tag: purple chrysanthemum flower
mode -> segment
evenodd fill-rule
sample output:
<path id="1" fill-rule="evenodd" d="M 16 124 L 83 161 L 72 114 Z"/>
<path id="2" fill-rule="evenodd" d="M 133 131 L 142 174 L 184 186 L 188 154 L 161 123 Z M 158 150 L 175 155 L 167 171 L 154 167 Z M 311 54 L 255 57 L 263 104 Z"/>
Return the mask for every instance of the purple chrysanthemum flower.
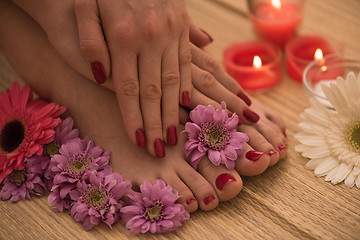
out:
<path id="1" fill-rule="evenodd" d="M 44 173 L 48 167 L 50 161 L 50 157 L 46 154 L 41 154 L 43 155 L 37 155 L 26 159 L 26 166 L 27 172 L 30 172 L 39 176 L 43 176 Z"/>
<path id="2" fill-rule="evenodd" d="M 130 205 L 124 207 L 120 210 L 122 214 L 122 220 L 126 223 L 126 227 L 134 234 L 143 233 L 150 231 L 152 233 L 162 233 L 176 230 L 182 223 L 190 217 L 189 213 L 184 209 L 183 205 L 174 203 L 180 196 L 173 190 L 171 186 L 167 186 L 163 180 L 157 180 L 155 185 L 153 186 L 148 182 L 143 183 L 140 187 L 141 195 L 134 193 L 127 195 L 130 199 Z"/>
<path id="3" fill-rule="evenodd" d="M 69 207 L 69 193 L 76 188 L 76 184 L 80 181 L 87 181 L 90 173 L 96 173 L 99 175 L 104 176 L 112 172 L 111 167 L 108 165 L 110 157 L 110 152 L 105 152 L 98 146 L 94 146 L 94 143 L 86 137 L 83 141 L 78 138 L 73 140 L 65 144 L 63 144 L 59 150 L 60 154 L 55 155 L 52 157 L 50 162 L 51 170 L 55 175 L 53 181 L 53 185 L 51 189 L 52 192 L 49 196 L 48 200 L 60 211 Z"/>
<path id="4" fill-rule="evenodd" d="M 37 156 L 30 159 L 25 159 L 25 168 L 21 170 L 14 170 L 10 175 L 6 176 L 3 182 L 3 186 L 0 192 L 0 200 L 6 200 L 10 199 L 11 202 L 16 202 L 20 200 L 25 198 L 29 200 L 31 199 L 30 194 L 38 195 L 39 196 L 43 195 L 45 187 L 41 179 L 39 173 L 43 172 L 41 162 L 37 167 L 34 163 L 41 160 L 41 156 Z"/>
<path id="5" fill-rule="evenodd" d="M 222 110 L 215 110 L 213 106 L 207 106 L 198 105 L 195 109 L 190 112 L 190 118 L 193 122 L 186 123 L 184 132 L 188 134 L 188 139 L 189 139 L 185 145 L 185 151 L 186 157 L 190 157 L 192 166 L 196 169 L 198 164 L 204 155 L 208 152 L 208 156 L 211 162 L 215 165 L 224 164 L 229 169 L 233 169 L 235 166 L 235 161 L 238 156 L 242 154 L 245 147 L 244 143 L 249 140 L 248 136 L 244 133 L 235 131 L 238 121 L 238 116 L 234 113 L 230 118 L 226 111 L 226 106 L 225 102 L 221 102 Z"/>
<path id="6" fill-rule="evenodd" d="M 119 221 L 120 209 L 125 204 L 120 200 L 131 187 L 131 183 L 125 180 L 122 176 L 117 173 L 113 173 L 105 177 L 101 177 L 92 172 L 89 177 L 89 184 L 83 181 L 77 183 L 77 188 L 69 194 L 74 202 L 71 207 L 70 213 L 76 221 L 81 221 L 85 230 L 89 230 L 101 221 L 108 225 L 111 229 L 111 225 Z"/>
<path id="7" fill-rule="evenodd" d="M 78 129 L 73 128 L 74 123 L 73 118 L 69 117 L 62 121 L 60 125 L 59 125 L 54 128 L 55 132 L 54 137 L 54 141 L 46 145 L 45 149 L 46 153 L 50 156 L 54 155 L 59 154 L 59 149 L 62 145 L 67 143 L 77 138 L 78 138 L 79 133 Z M 48 165 L 48 167 L 44 173 L 44 183 L 47 189 L 49 190 L 52 188 L 53 184 L 53 179 L 55 175 L 55 173 L 51 170 L 55 165 L 54 161 Z"/>

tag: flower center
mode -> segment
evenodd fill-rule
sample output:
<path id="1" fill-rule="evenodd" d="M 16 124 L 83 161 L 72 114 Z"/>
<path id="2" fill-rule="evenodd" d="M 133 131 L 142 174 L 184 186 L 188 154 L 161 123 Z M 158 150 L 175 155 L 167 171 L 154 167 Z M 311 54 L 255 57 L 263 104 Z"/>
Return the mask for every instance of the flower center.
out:
<path id="1" fill-rule="evenodd" d="M 354 150 L 360 153 L 360 121 L 354 123 L 346 130 L 345 135 L 345 137 L 348 143 L 352 146 Z"/>
<path id="2" fill-rule="evenodd" d="M 81 197 L 81 201 L 85 203 L 89 206 L 98 210 L 98 211 L 106 209 L 110 208 L 109 207 L 108 203 L 107 203 L 110 196 L 108 194 L 105 188 L 102 187 L 92 186 L 85 191 L 83 193 Z"/>
<path id="3" fill-rule="evenodd" d="M 151 206 L 146 208 L 144 215 L 145 219 L 150 221 L 151 222 L 156 222 L 162 220 L 164 216 L 163 204 L 158 200 L 155 200 Z"/>
<path id="4" fill-rule="evenodd" d="M 89 156 L 85 153 L 77 153 L 75 154 L 74 154 L 72 159 L 68 162 L 65 168 L 65 171 L 69 173 L 69 175 L 70 175 L 75 178 L 80 178 L 83 174 L 88 168 L 93 159 L 93 158 Z"/>
<path id="5" fill-rule="evenodd" d="M 54 155 L 59 154 L 59 151 L 58 151 L 60 147 L 58 143 L 52 142 L 46 145 L 46 153 L 49 155 Z"/>
<path id="6" fill-rule="evenodd" d="M 25 135 L 25 128 L 22 122 L 18 120 L 14 120 L 5 124 L 5 125 L 1 131 L 0 136 L 0 149 L 8 153 L 12 152 L 13 151 L 18 148 L 19 145 L 23 142 Z"/>
<path id="7" fill-rule="evenodd" d="M 10 177 L 10 181 L 17 185 L 17 186 L 21 186 L 24 183 L 26 175 L 24 171 L 25 170 L 15 170 L 11 173 Z"/>
<path id="8" fill-rule="evenodd" d="M 230 137 L 230 133 L 226 127 L 225 125 L 220 125 L 210 122 L 206 122 L 201 125 L 201 130 L 199 134 L 199 137 L 202 142 L 210 148 L 214 149 L 215 150 L 220 150 L 224 149 L 227 144 L 229 143 Z"/>

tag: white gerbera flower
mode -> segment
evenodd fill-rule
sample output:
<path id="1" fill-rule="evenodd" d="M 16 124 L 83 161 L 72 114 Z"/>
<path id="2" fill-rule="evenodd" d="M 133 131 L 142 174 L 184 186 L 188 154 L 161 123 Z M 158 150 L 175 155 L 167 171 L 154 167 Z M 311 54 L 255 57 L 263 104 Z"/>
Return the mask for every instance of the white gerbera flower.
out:
<path id="1" fill-rule="evenodd" d="M 325 106 L 315 98 L 310 99 L 311 107 L 305 110 L 300 116 L 303 121 L 299 124 L 300 132 L 294 136 L 301 143 L 295 147 L 296 151 L 301 152 L 303 157 L 312 159 L 306 163 L 306 167 L 311 170 L 314 170 L 316 176 L 320 177 L 325 176 L 325 180 L 336 184 L 345 180 L 345 185 L 351 187 L 355 185 L 360 189 L 360 91 L 360 73 L 357 80 L 353 72 L 349 72 L 345 81 L 341 76 L 337 78 L 336 82 L 329 86 L 323 86 L 322 89 L 326 97 L 333 106 L 335 110 L 330 109 Z"/>

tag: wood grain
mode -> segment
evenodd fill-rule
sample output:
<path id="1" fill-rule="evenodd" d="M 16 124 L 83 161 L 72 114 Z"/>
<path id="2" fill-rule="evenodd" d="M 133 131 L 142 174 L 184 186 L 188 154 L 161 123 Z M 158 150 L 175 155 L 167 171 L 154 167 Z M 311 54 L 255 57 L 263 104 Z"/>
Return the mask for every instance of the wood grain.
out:
<path id="1" fill-rule="evenodd" d="M 356 188 L 348 189 L 344 184 L 334 185 L 314 176 L 313 172 L 307 170 L 303 167 L 307 161 L 294 151 L 295 141 L 293 135 L 297 132 L 300 113 L 309 106 L 301 85 L 288 78 L 283 70 L 281 83 L 269 91 L 254 95 L 267 105 L 281 113 L 286 123 L 289 149 L 288 157 L 259 176 L 243 178 L 245 187 L 236 198 L 221 204 L 214 210 L 209 212 L 197 211 L 191 215 L 191 219 L 175 232 L 166 234 L 132 236 L 122 224 L 117 224 L 111 231 L 103 224 L 86 233 L 80 224 L 72 220 L 70 216 L 64 213 L 53 213 L 47 201 L 47 197 L 35 197 L 30 201 L 21 201 L 15 204 L 8 202 L 0 202 L 0 239 L 276 239 L 360 239 L 360 190 Z M 219 62 L 222 62 L 222 51 L 229 44 L 236 41 L 244 41 L 256 38 L 250 22 L 247 18 L 247 11 L 246 1 L 232 0 L 188 0 L 188 9 L 195 22 L 212 35 L 215 40 L 208 48 Z M 360 0 L 318 0 L 306 2 L 304 20 L 299 30 L 300 34 L 319 33 L 337 38 L 344 43 L 346 51 L 360 53 L 360 14 Z M 0 61 L 0 91 L 10 87 L 11 81 L 21 80 L 8 64 L 2 55 Z"/>

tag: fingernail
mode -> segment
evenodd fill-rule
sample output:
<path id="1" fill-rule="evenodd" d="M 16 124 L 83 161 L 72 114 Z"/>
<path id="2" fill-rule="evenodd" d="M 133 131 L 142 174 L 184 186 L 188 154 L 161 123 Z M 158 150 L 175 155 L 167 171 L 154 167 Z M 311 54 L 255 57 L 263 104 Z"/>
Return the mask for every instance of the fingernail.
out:
<path id="1" fill-rule="evenodd" d="M 239 126 L 243 124 L 245 122 L 244 119 L 239 116 L 238 117 L 238 122 L 237 126 Z"/>
<path id="2" fill-rule="evenodd" d="M 244 93 L 241 91 L 236 95 L 243 100 L 248 106 L 250 106 L 252 102 L 251 101 L 249 97 Z"/>
<path id="3" fill-rule="evenodd" d="M 265 152 L 255 151 L 248 151 L 246 154 L 246 158 L 252 161 L 257 161 L 264 153 Z"/>
<path id="4" fill-rule="evenodd" d="M 99 84 L 103 84 L 106 80 L 106 74 L 103 65 L 99 62 L 94 62 L 90 64 L 92 65 L 91 66 L 92 72 L 97 83 Z"/>
<path id="5" fill-rule="evenodd" d="M 154 141 L 155 155 L 156 157 L 161 158 L 165 157 L 165 152 L 163 143 L 161 139 L 159 138 L 158 138 Z"/>
<path id="6" fill-rule="evenodd" d="M 197 200 L 193 198 L 189 198 L 186 202 L 187 205 L 189 205 L 193 202 Z"/>
<path id="7" fill-rule="evenodd" d="M 167 128 L 167 143 L 170 145 L 176 145 L 177 143 L 177 131 L 175 126 L 174 126 Z"/>
<path id="8" fill-rule="evenodd" d="M 223 190 L 223 189 L 227 183 L 232 182 L 237 180 L 231 175 L 226 173 L 219 175 L 216 180 L 215 182 L 217 187 L 219 190 Z"/>
<path id="9" fill-rule="evenodd" d="M 146 146 L 146 142 L 144 133 L 142 129 L 140 127 L 136 132 L 136 141 L 138 146 L 142 148 L 144 148 Z"/>
<path id="10" fill-rule="evenodd" d="M 209 33 L 208 33 L 204 30 L 200 28 L 201 31 L 206 35 L 207 35 L 208 39 L 209 37 L 210 42 L 213 42 L 213 39 Z"/>
<path id="11" fill-rule="evenodd" d="M 254 123 L 255 123 L 260 119 L 259 115 L 247 108 L 244 111 L 243 109 L 243 114 L 245 118 Z"/>
<path id="12" fill-rule="evenodd" d="M 212 195 L 210 195 L 203 200 L 203 201 L 205 204 L 206 205 L 207 205 L 216 198 Z"/>
<path id="13" fill-rule="evenodd" d="M 287 147 L 286 144 L 281 144 L 281 146 L 280 144 L 278 148 L 279 150 L 280 151 L 286 150 Z"/>
<path id="14" fill-rule="evenodd" d="M 268 153 L 269 156 L 271 156 L 277 153 L 275 150 L 270 150 Z"/>
<path id="15" fill-rule="evenodd" d="M 190 100 L 189 93 L 188 91 L 184 91 L 182 95 L 182 105 L 188 107 L 190 107 Z"/>

